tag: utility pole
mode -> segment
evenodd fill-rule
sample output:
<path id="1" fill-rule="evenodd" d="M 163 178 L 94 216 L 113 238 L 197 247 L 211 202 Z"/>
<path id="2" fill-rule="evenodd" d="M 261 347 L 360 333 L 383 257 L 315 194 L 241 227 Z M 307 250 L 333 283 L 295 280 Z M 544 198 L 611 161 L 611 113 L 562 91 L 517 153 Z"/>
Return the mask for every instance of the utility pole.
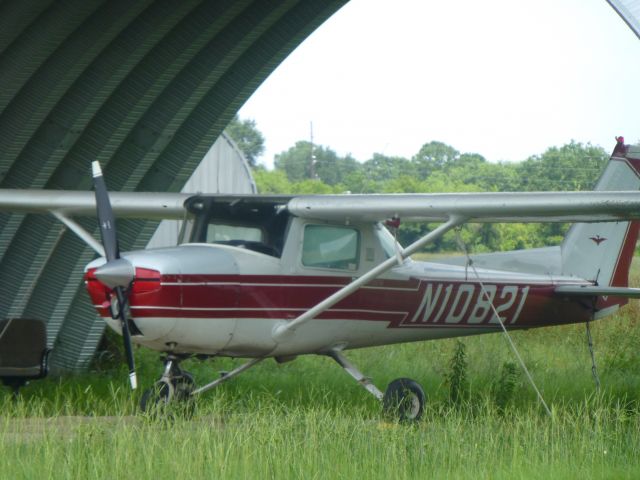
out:
<path id="1" fill-rule="evenodd" d="M 310 178 L 313 179 L 317 178 L 316 172 L 315 169 L 316 160 L 314 148 L 313 125 L 312 121 L 310 121 L 310 147 L 311 145 L 310 152 Z"/>

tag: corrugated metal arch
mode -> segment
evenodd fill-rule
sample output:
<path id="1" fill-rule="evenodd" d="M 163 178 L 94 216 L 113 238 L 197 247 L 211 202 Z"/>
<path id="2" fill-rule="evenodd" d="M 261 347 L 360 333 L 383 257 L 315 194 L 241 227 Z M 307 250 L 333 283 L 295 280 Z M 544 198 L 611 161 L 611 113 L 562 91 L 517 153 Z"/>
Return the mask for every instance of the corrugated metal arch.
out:
<path id="1" fill-rule="evenodd" d="M 23 2 L 17 0 L 0 2 L 0 136 L 0 188 L 90 189 L 89 163 L 100 159 L 111 189 L 126 191 L 179 191 L 236 111 L 286 56 L 320 24 L 343 5 L 347 0 L 223 0 L 211 1 L 121 0 L 78 0 Z M 58 331 L 63 323 L 92 326 L 95 316 L 81 287 L 82 268 L 95 254 L 50 217 L 1 214 L 0 219 L 0 316 L 29 316 L 48 319 L 50 336 Z M 123 249 L 144 247 L 156 227 L 156 222 L 126 221 L 119 224 Z M 67 337 L 74 345 L 55 345 L 59 352 L 75 348 L 76 343 L 91 351 L 102 331 L 101 324 L 88 330 L 72 329 L 80 338 Z M 63 362 L 58 365 L 69 370 L 83 367 L 89 355 L 85 351 L 75 363 Z M 95 232 L 95 221 L 83 218 L 84 227 Z"/>

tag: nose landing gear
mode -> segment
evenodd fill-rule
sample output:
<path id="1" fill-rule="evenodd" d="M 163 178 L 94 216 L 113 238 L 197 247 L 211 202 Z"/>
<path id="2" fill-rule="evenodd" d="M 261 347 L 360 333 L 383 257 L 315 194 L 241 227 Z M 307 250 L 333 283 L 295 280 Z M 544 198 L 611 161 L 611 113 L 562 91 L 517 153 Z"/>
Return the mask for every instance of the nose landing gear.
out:
<path id="1" fill-rule="evenodd" d="M 143 393 L 140 403 L 140 408 L 143 413 L 161 413 L 167 410 L 168 404 L 175 404 L 188 407 L 185 412 L 191 411 L 190 405 L 192 398 L 192 393 L 195 389 L 195 382 L 191 374 L 181 369 L 179 365 L 180 358 L 173 354 L 168 354 L 164 359 L 164 372 L 160 379 L 150 388 Z"/>

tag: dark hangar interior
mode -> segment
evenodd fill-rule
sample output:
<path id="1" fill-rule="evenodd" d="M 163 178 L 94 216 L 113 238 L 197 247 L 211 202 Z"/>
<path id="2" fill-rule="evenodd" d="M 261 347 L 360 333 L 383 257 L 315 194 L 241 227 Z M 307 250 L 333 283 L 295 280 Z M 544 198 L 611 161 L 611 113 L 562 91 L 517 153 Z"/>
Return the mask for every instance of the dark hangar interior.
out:
<path id="1" fill-rule="evenodd" d="M 47 0 L 37 1 L 3 0 L 0 7 L 0 188 L 35 188 L 87 190 L 91 189 L 90 162 L 99 159 L 111 190 L 178 192 L 232 117 L 273 70 L 318 26 L 345 4 L 347 0 L 201 0 Z M 91 359 L 104 329 L 81 286 L 83 268 L 96 254 L 51 216 L 1 214 L 0 219 L 0 318 L 23 317 L 46 319 L 50 343 L 54 346 L 53 367 L 59 371 L 83 370 Z M 158 222 L 126 220 L 118 223 L 122 249 L 144 248 Z M 97 235 L 94 219 L 78 219 L 84 228 Z"/>

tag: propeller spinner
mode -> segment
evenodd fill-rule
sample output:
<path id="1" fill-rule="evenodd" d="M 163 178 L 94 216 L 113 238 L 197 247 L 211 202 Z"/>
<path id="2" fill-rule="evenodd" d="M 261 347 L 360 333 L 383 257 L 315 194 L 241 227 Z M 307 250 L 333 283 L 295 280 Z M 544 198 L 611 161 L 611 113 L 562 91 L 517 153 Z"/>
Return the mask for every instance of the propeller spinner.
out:
<path id="1" fill-rule="evenodd" d="M 107 262 L 95 272 L 96 278 L 111 289 L 117 298 L 117 310 L 114 314 L 114 318 L 118 318 L 121 322 L 124 347 L 129 371 L 129 377 L 132 390 L 136 390 L 137 382 L 131 337 L 126 315 L 126 303 L 128 299 L 128 291 L 135 275 L 135 270 L 132 264 L 120 256 L 115 225 L 115 219 L 108 193 L 99 162 L 93 161 L 92 166 L 93 180 L 95 192 L 97 214 L 103 246 Z"/>

